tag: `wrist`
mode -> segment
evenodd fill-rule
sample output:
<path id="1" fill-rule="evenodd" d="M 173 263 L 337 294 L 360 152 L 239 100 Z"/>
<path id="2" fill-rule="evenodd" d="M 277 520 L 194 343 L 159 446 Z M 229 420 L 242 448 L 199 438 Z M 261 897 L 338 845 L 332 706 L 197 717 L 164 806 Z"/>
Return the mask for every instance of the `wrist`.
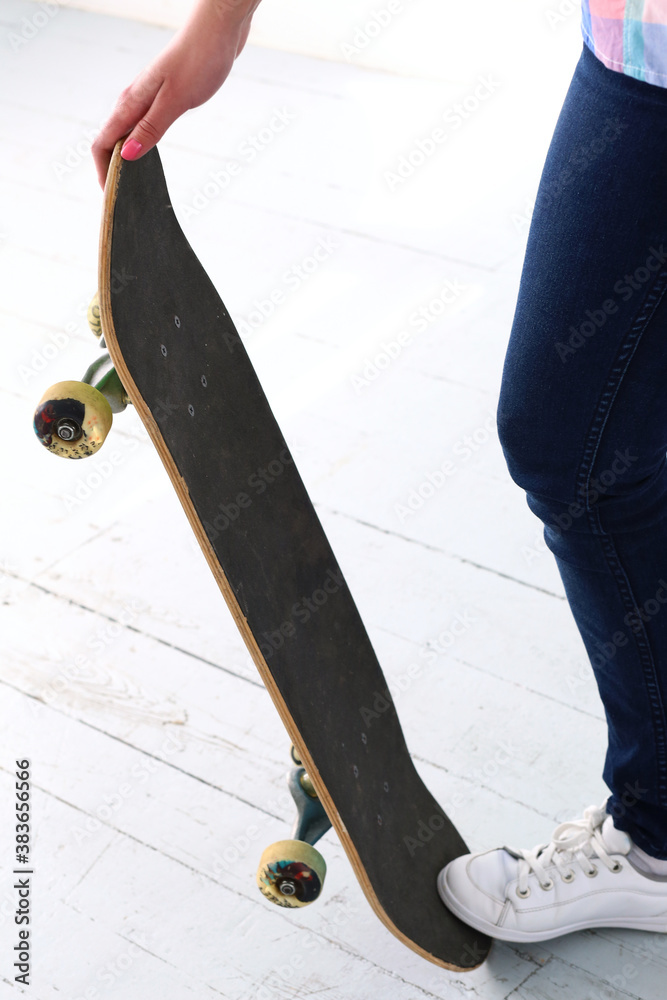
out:
<path id="1" fill-rule="evenodd" d="M 259 5 L 260 0 L 207 0 L 212 4 L 218 15 L 226 19 L 231 17 L 239 21 L 243 21 L 251 16 Z"/>

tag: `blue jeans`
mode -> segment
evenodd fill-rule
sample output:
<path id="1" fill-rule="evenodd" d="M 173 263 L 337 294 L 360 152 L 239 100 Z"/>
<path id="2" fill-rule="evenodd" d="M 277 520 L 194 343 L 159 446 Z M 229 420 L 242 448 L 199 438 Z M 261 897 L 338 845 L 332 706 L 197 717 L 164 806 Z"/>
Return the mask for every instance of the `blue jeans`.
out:
<path id="1" fill-rule="evenodd" d="M 545 540 L 556 559 L 570 606 L 592 664 L 606 714 L 609 744 L 603 776 L 611 792 L 607 805 L 617 827 L 627 831 L 638 845 L 654 857 L 667 859 L 667 168 L 667 90 L 609 71 L 584 47 L 557 124 L 544 169 L 532 221 L 513 326 L 504 369 L 498 416 L 500 438 L 512 478 L 526 491 L 529 507 L 544 523 Z"/>

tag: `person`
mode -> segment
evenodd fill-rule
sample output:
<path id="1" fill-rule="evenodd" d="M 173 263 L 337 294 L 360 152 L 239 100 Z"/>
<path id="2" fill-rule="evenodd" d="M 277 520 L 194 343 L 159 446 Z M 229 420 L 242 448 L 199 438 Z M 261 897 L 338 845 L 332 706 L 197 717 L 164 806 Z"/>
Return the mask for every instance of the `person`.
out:
<path id="1" fill-rule="evenodd" d="M 147 152 L 160 140 L 171 124 L 184 113 L 204 103 L 217 92 L 227 78 L 235 60 L 245 46 L 254 12 L 261 0 L 197 0 L 187 21 L 166 47 L 120 95 L 111 115 L 102 127 L 93 144 L 92 151 L 99 182 L 103 188 L 112 152 L 117 141 L 124 137 L 123 157 L 128 160 L 136 159 Z"/>
<path id="2" fill-rule="evenodd" d="M 457 858 L 440 873 L 437 886 L 444 901 L 461 919 L 494 937 L 514 941 L 540 941 L 582 928 L 611 926 L 667 932 L 667 390 L 667 0 L 642 7 L 617 0 L 583 0 L 584 45 L 550 145 L 535 205 L 503 375 L 498 410 L 498 429 L 511 477 L 525 490 L 530 508 L 544 523 L 545 540 L 556 559 L 571 610 L 588 653 L 606 713 L 609 742 L 603 776 L 612 794 L 602 806 L 588 807 L 581 818 L 557 826 L 550 840 L 530 850 L 502 848 Z M 181 113 L 207 100 L 222 84 L 244 45 L 258 0 L 199 0 L 187 22 L 157 59 L 124 91 L 92 148 L 101 184 L 116 140 L 126 136 L 122 155 L 132 160 L 148 151 Z"/>

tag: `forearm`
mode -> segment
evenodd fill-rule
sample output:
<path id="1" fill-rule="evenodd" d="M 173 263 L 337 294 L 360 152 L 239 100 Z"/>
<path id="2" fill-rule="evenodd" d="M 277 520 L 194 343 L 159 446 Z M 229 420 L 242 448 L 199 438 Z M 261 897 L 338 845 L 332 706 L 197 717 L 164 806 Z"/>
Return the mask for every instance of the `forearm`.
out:
<path id="1" fill-rule="evenodd" d="M 134 159 L 148 151 L 159 140 L 170 125 L 184 112 L 205 102 L 219 89 L 246 43 L 253 15 L 261 0 L 197 0 L 186 22 L 160 54 L 121 94 L 115 108 L 92 147 L 101 185 L 103 184 L 112 149 L 118 139 L 127 137 L 122 154 L 129 159 Z"/>
<path id="2" fill-rule="evenodd" d="M 176 36 L 196 34 L 199 39 L 203 28 L 209 29 L 216 37 L 239 33 L 247 36 L 253 15 L 261 0 L 196 0 L 185 23 Z"/>

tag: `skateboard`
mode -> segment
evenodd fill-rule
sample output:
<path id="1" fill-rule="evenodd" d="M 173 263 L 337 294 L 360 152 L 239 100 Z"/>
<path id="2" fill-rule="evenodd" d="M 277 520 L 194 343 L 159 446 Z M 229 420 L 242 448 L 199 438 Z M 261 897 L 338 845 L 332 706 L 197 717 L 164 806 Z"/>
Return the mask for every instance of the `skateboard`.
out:
<path id="1" fill-rule="evenodd" d="M 82 382 L 64 382 L 46 391 L 34 418 L 38 437 L 52 452 L 77 459 L 98 451 L 114 418 L 131 400 L 157 449 L 214 576 L 292 742 L 293 767 L 288 780 L 298 811 L 291 837 L 268 847 L 260 859 L 257 882 L 265 898 L 285 908 L 306 906 L 320 895 L 327 865 L 314 845 L 332 824 L 372 908 L 388 929 L 421 956 L 449 970 L 466 971 L 482 964 L 491 942 L 447 911 L 437 894 L 436 877 L 442 866 L 467 850 L 462 838 L 417 773 L 409 753 L 391 695 L 357 608 L 237 331 L 218 294 L 185 237 L 173 212 L 157 148 L 135 162 L 123 161 L 117 145 L 106 182 L 99 260 L 99 303 L 92 306 L 90 320 L 109 352 L 91 365 Z"/>

